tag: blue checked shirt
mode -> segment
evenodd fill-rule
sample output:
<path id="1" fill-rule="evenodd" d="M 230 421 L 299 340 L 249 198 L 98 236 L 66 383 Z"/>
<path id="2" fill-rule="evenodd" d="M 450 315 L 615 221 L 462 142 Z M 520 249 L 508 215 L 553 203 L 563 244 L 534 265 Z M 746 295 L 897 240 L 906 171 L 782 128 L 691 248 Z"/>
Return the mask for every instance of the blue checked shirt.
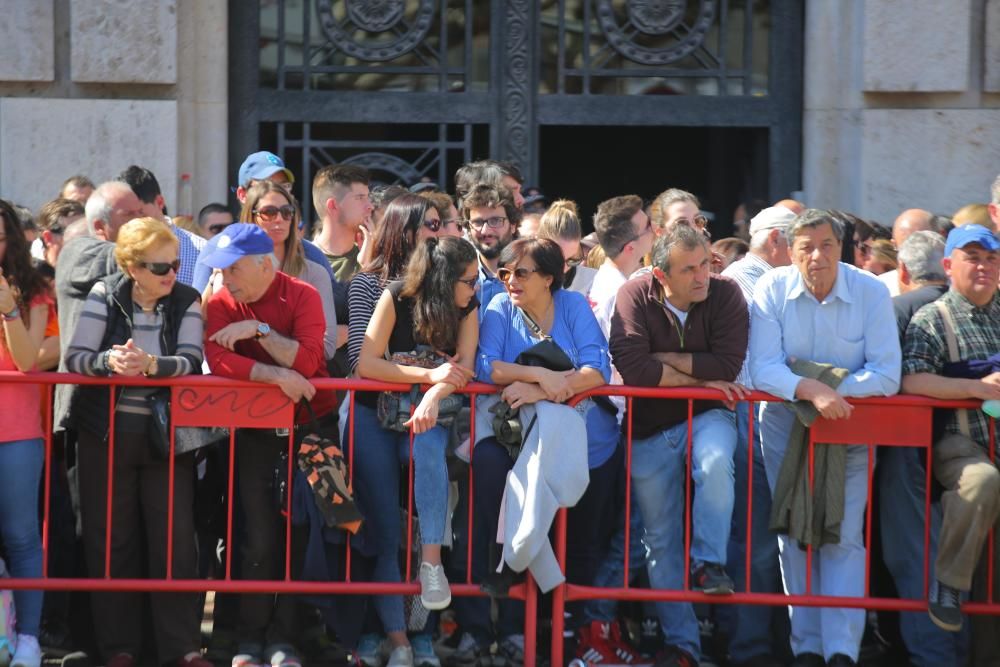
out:
<path id="1" fill-rule="evenodd" d="M 179 227 L 168 219 L 168 223 L 179 242 L 179 258 L 181 262 L 181 266 L 177 276 L 178 281 L 189 286 L 194 286 L 194 272 L 198 257 L 208 240 Z"/>

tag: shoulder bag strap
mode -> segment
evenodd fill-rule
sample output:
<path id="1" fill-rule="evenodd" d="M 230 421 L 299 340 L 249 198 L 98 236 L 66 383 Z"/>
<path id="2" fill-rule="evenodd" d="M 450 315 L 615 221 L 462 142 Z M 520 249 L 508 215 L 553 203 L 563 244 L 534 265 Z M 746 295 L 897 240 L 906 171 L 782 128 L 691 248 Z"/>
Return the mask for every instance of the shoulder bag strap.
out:
<path id="1" fill-rule="evenodd" d="M 946 304 L 940 299 L 934 302 L 942 318 L 949 360 L 951 362 L 956 362 L 960 361 L 959 351 L 956 334 L 956 326 L 951 312 L 948 308 Z M 968 416 L 968 409 L 956 409 L 960 432 L 967 437 L 971 437 L 971 431 Z"/>

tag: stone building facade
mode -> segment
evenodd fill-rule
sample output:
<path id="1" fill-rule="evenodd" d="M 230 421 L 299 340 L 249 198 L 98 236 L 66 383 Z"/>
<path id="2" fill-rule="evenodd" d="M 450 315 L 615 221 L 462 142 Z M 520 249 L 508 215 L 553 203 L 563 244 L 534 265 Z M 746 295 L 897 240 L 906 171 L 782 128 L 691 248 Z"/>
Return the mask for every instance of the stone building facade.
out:
<path id="1" fill-rule="evenodd" d="M 0 27 L 0 195 L 34 208 L 53 197 L 64 178 L 79 172 L 98 182 L 112 177 L 131 162 L 149 167 L 158 176 L 172 211 L 185 201 L 179 195 L 180 173 L 191 174 L 191 207 L 228 199 L 235 177 L 229 145 L 252 145 L 258 138 L 232 137 L 234 114 L 244 102 L 232 89 L 233 75 L 242 64 L 230 61 L 234 31 L 229 19 L 233 4 L 252 0 L 10 0 Z M 809 205 L 841 208 L 887 224 L 905 206 L 921 206 L 947 215 L 966 203 L 987 201 L 989 184 L 1000 171 L 1000 0 L 804 0 L 802 74 L 800 195 Z M 800 0 L 691 0 L 687 5 L 733 4 L 776 6 Z M 266 6 L 277 5 L 279 0 L 254 0 Z M 362 0 L 337 0 L 342 3 L 360 5 Z"/>

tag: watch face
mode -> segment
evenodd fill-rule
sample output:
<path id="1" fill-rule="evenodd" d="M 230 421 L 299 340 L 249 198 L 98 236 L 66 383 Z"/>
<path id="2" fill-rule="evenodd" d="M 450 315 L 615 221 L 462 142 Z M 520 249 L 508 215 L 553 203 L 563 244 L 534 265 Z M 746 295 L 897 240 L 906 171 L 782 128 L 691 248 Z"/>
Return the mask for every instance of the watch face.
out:
<path id="1" fill-rule="evenodd" d="M 257 329 L 257 336 L 262 337 L 267 336 L 270 332 L 270 326 L 265 323 L 259 323 Z"/>

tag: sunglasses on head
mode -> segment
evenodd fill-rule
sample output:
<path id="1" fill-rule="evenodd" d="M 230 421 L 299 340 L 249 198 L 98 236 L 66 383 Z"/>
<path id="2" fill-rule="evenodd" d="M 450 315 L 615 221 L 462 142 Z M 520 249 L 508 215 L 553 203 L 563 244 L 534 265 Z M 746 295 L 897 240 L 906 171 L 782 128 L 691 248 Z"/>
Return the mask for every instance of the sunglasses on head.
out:
<path id="1" fill-rule="evenodd" d="M 171 262 L 140 262 L 139 266 L 148 269 L 153 275 L 160 276 L 166 276 L 171 269 L 176 273 L 178 272 L 181 265 L 180 259 L 177 259 Z"/>
<path id="2" fill-rule="evenodd" d="M 233 223 L 219 223 L 208 226 L 208 230 L 213 234 L 219 234 L 227 227 Z"/>
<path id="3" fill-rule="evenodd" d="M 274 206 L 267 206 L 260 208 L 254 210 L 254 213 L 263 220 L 269 222 L 277 219 L 279 215 L 286 220 L 292 220 L 295 214 L 295 208 L 290 205 L 285 205 L 280 207 Z"/>
<path id="4" fill-rule="evenodd" d="M 501 282 L 506 283 L 510 281 L 511 277 L 516 277 L 518 281 L 522 282 L 540 269 L 536 268 L 516 267 L 516 269 L 500 268 L 497 272 L 497 276 Z"/>

